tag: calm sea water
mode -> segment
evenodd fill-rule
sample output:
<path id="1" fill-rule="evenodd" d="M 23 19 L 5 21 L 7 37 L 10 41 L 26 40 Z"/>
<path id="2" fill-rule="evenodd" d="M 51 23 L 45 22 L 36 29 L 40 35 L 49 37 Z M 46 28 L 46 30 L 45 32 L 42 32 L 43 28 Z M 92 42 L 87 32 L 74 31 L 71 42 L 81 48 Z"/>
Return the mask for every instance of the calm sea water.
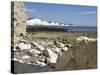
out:
<path id="1" fill-rule="evenodd" d="M 63 31 L 70 31 L 75 32 L 73 31 L 82 32 L 97 32 L 97 27 L 95 26 L 48 26 L 44 25 L 46 26 L 38 25 L 34 25 L 36 26 L 27 26 L 27 31 L 31 31 L 38 30 L 36 31 L 41 30 L 45 30 L 50 31 L 48 30 L 53 31 L 60 31 L 58 30 Z"/>
<path id="2" fill-rule="evenodd" d="M 86 32 L 97 32 L 97 27 L 89 26 L 73 26 L 75 27 L 69 26 L 70 27 L 66 27 L 66 32 L 68 28 L 68 31 L 73 31 Z"/>

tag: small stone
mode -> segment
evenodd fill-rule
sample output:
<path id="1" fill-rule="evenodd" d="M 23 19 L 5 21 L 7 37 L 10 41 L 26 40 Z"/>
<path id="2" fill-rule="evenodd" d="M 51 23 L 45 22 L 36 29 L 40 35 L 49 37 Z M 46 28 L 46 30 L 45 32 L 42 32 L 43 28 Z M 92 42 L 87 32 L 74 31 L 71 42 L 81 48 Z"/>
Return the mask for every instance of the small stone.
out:
<path id="1" fill-rule="evenodd" d="M 44 47 L 40 45 L 39 44 L 38 48 L 43 51 L 44 49 Z"/>
<path id="2" fill-rule="evenodd" d="M 38 50 L 34 49 L 34 54 L 39 54 L 42 53 Z"/>
<path id="3" fill-rule="evenodd" d="M 20 42 L 24 42 L 28 43 L 28 41 L 24 39 L 23 39 L 21 40 L 20 41 Z"/>
<path id="4" fill-rule="evenodd" d="M 21 60 L 18 60 L 18 62 L 23 63 L 25 63 Z"/>
<path id="5" fill-rule="evenodd" d="M 62 48 L 66 46 L 62 43 L 60 43 L 56 41 L 54 41 L 54 44 L 58 47 Z"/>
<path id="6" fill-rule="evenodd" d="M 55 46 L 54 51 L 55 51 L 59 53 L 61 50 L 60 48 L 56 47 Z"/>
<path id="7" fill-rule="evenodd" d="M 65 51 L 69 50 L 68 49 L 68 47 L 61 48 Z"/>
<path id="8" fill-rule="evenodd" d="M 52 51 L 53 50 L 48 49 L 47 50 L 49 54 L 49 59 L 50 63 L 56 63 L 58 57 L 59 56 Z"/>
<path id="9" fill-rule="evenodd" d="M 30 53 L 32 53 L 33 54 L 35 49 L 30 49 Z"/>
<path id="10" fill-rule="evenodd" d="M 38 44 L 39 43 L 33 42 L 34 45 L 40 50 L 44 50 L 44 47 L 43 46 Z"/>
<path id="11" fill-rule="evenodd" d="M 16 58 L 14 58 L 11 60 L 18 61 L 18 59 Z"/>
<path id="12" fill-rule="evenodd" d="M 36 61 L 37 64 L 41 66 L 42 67 L 47 65 L 44 63 L 44 62 Z"/>
<path id="13" fill-rule="evenodd" d="M 66 46 L 62 43 L 59 43 L 59 44 L 61 48 L 65 47 Z"/>
<path id="14" fill-rule="evenodd" d="M 12 50 L 16 51 L 18 49 L 14 48 Z"/>
<path id="15" fill-rule="evenodd" d="M 31 49 L 31 44 L 29 44 L 19 43 L 18 47 L 22 50 Z"/>
<path id="16" fill-rule="evenodd" d="M 21 57 L 24 59 L 29 59 L 30 57 L 31 56 L 26 56 L 28 55 Z"/>
<path id="17" fill-rule="evenodd" d="M 70 48 L 72 45 L 73 44 L 65 44 L 66 47 Z"/>

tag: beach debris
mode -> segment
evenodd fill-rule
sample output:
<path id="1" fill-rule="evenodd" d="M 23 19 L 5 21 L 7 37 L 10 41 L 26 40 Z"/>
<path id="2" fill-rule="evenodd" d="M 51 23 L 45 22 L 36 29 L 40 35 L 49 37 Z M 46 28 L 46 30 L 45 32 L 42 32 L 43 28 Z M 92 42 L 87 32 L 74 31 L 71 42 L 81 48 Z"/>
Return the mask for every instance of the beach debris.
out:
<path id="1" fill-rule="evenodd" d="M 52 40 L 46 41 L 41 40 L 43 41 L 31 41 L 28 39 L 22 38 L 22 39 L 18 41 L 18 44 L 17 42 L 13 49 L 15 50 L 13 50 L 14 52 L 14 57 L 12 59 L 13 61 L 17 61 L 21 63 L 23 63 L 37 65 L 42 66 L 40 67 L 46 66 L 50 63 L 51 64 L 57 63 L 57 61 L 58 57 L 62 55 L 63 53 L 64 52 L 68 50 L 69 48 L 70 46 L 71 48 L 71 44 L 65 44 L 61 42 L 55 41 L 53 42 Z"/>
<path id="2" fill-rule="evenodd" d="M 83 42 L 87 43 L 97 41 L 97 39 L 93 38 L 89 38 L 86 36 L 81 36 L 77 38 L 77 42 L 85 41 Z"/>

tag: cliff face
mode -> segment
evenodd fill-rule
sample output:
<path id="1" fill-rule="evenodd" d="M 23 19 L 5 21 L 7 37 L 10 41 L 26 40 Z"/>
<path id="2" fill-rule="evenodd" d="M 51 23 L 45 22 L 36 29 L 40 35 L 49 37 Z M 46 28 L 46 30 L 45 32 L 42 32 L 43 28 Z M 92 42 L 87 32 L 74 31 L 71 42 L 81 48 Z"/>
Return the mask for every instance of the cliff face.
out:
<path id="1" fill-rule="evenodd" d="M 15 2 L 11 2 L 11 33 L 12 43 L 15 44 L 20 38 L 20 36 L 25 35 L 26 35 L 26 22 L 27 18 L 25 14 L 24 8 L 24 4 L 23 3 L 18 1 L 13 1 Z"/>

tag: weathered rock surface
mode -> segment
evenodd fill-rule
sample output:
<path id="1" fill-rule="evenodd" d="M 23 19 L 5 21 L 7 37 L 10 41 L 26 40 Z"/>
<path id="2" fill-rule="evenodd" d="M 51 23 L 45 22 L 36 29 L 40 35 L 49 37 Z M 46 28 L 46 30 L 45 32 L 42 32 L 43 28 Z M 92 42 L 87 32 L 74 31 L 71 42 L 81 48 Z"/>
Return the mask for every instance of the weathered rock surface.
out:
<path id="1" fill-rule="evenodd" d="M 20 36 L 25 35 L 26 35 L 26 27 L 27 23 L 26 25 L 27 17 L 25 11 L 25 10 L 23 2 L 18 1 L 14 1 L 12 2 L 11 3 L 11 40 L 12 38 L 11 42 L 12 40 L 12 45 L 16 44 L 16 43 L 20 38 Z"/>
<path id="2" fill-rule="evenodd" d="M 81 36 L 77 38 L 77 42 L 81 42 L 84 41 L 86 43 L 94 42 L 98 40 L 94 38 L 89 38 L 86 36 Z"/>
<path id="3" fill-rule="evenodd" d="M 43 43 L 43 40 L 38 42 L 41 42 L 39 43 L 35 41 L 28 41 L 30 40 L 25 37 L 23 38 L 17 42 L 17 43 L 13 49 L 12 50 L 14 51 L 14 55 L 12 59 L 12 60 L 17 61 L 21 63 L 31 64 L 36 65 L 43 66 L 47 66 L 49 64 L 53 64 L 51 63 L 55 64 L 57 61 L 58 57 L 62 55 L 63 52 L 68 50 L 68 47 L 64 44 L 60 42 L 55 41 L 53 42 L 49 40 L 49 42 L 47 45 L 45 41 Z"/>
<path id="4" fill-rule="evenodd" d="M 17 61 L 21 63 L 31 64 L 36 65 L 43 66 L 47 66 L 49 64 L 53 64 L 57 63 L 58 57 L 62 56 L 64 52 L 68 51 L 68 49 L 73 45 L 71 44 L 67 44 L 60 42 L 53 40 L 55 41 L 50 40 L 44 41 L 46 40 L 38 40 L 32 41 L 28 38 L 27 37 L 23 37 L 22 39 L 17 42 L 15 46 L 12 50 L 14 51 L 14 58 L 13 56 L 12 60 Z M 84 43 L 96 41 L 97 40 L 93 38 L 89 38 L 84 36 L 85 37 L 78 37 L 76 38 L 77 42 L 85 41 Z"/>

